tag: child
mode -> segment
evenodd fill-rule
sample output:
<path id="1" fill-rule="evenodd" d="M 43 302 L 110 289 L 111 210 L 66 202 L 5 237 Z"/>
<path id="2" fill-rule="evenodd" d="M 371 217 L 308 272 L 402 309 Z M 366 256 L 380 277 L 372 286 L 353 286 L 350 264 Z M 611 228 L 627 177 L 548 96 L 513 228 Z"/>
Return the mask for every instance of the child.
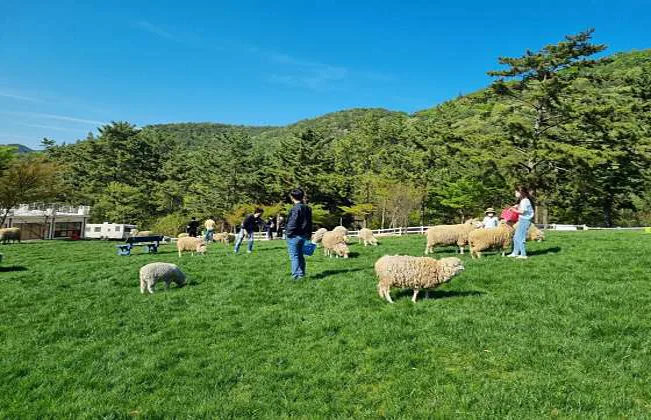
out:
<path id="1" fill-rule="evenodd" d="M 496 228 L 498 225 L 499 221 L 495 214 L 495 210 L 492 208 L 487 208 L 485 212 L 485 218 L 484 218 L 482 223 L 484 228 L 489 229 Z"/>

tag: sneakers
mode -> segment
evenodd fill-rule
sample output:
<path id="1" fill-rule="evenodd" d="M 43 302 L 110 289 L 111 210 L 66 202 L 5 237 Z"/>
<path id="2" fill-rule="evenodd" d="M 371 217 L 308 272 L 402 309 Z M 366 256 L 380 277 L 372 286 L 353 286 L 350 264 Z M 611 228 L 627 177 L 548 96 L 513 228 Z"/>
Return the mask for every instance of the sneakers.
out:
<path id="1" fill-rule="evenodd" d="M 515 254 L 508 254 L 507 257 L 514 258 L 519 257 Z"/>
<path id="2" fill-rule="evenodd" d="M 253 251 L 247 250 L 247 254 L 251 254 L 252 252 Z"/>
<path id="3" fill-rule="evenodd" d="M 525 256 L 521 255 L 516 257 L 518 259 L 528 259 L 528 256 Z"/>

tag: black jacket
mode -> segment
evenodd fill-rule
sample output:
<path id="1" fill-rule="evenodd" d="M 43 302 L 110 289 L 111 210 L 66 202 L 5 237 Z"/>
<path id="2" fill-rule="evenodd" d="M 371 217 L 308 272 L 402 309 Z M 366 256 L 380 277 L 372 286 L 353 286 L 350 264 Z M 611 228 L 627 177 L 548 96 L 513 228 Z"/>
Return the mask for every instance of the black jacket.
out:
<path id="1" fill-rule="evenodd" d="M 261 221 L 262 220 L 258 217 L 254 217 L 256 216 L 252 214 L 246 217 L 242 223 L 241 226 L 248 234 L 252 234 L 254 232 L 256 225 L 258 225 Z"/>
<path id="2" fill-rule="evenodd" d="M 312 233 L 312 209 L 305 204 L 299 203 L 293 206 L 289 213 L 287 220 L 285 231 L 287 237 L 296 237 L 294 236 L 310 237 Z"/>

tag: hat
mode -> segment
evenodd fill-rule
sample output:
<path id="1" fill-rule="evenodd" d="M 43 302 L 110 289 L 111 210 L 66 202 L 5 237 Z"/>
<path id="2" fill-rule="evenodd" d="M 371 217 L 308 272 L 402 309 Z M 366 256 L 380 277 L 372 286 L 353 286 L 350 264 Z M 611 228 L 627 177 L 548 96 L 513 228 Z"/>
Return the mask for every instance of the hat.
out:
<path id="1" fill-rule="evenodd" d="M 495 213 L 495 210 L 492 208 L 490 207 L 486 209 L 485 214 L 490 213 Z"/>

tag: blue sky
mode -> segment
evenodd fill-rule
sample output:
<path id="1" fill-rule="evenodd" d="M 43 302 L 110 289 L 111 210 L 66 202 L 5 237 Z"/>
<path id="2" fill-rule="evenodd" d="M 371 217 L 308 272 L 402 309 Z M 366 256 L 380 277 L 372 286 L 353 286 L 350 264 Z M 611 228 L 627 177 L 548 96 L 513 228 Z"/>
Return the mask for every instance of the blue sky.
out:
<path id="1" fill-rule="evenodd" d="M 140 126 L 153 123 L 201 121 L 262 125 L 282 125 L 329 112 L 356 107 L 379 107 L 412 112 L 478 89 L 490 82 L 485 72 L 496 68 L 497 56 L 512 56 L 560 40 L 564 35 L 595 27 L 595 41 L 609 45 L 609 52 L 651 48 L 651 11 L 644 1 L 555 1 L 538 2 L 434 1 L 201 1 L 28 1 L 0 0 L 0 143 L 15 142 L 37 147 L 43 137 L 69 142 L 82 137 L 102 123 L 124 119 Z"/>

